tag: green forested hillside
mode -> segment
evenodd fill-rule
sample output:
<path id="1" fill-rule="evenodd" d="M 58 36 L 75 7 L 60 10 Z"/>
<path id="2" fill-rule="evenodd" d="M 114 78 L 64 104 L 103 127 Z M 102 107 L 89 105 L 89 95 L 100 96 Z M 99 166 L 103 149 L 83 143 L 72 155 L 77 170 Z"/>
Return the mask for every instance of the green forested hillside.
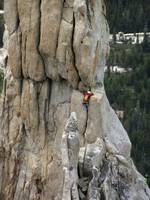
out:
<path id="1" fill-rule="evenodd" d="M 122 31 L 123 32 L 143 32 L 143 30 L 148 31 L 150 31 L 150 1 L 148 0 L 108 0 L 106 1 L 107 5 L 107 15 L 110 27 L 111 33 L 114 33 Z"/>
<path id="2" fill-rule="evenodd" d="M 106 92 L 112 106 L 115 110 L 124 110 L 124 117 L 122 122 L 128 132 L 133 146 L 132 150 L 132 154 L 133 158 L 136 163 L 136 165 L 142 174 L 148 178 L 148 181 L 150 181 L 150 52 L 145 52 L 142 45 L 129 45 L 125 44 L 123 45 L 119 44 L 114 46 L 113 44 L 110 57 L 110 64 L 116 64 L 117 61 L 121 66 L 132 67 L 132 71 L 125 73 L 120 74 L 118 73 L 111 73 L 107 72 L 105 78 L 105 82 Z M 118 59 L 116 62 L 116 56 Z"/>
<path id="3" fill-rule="evenodd" d="M 4 1 L 2 0 L 0 0 L 0 10 L 2 10 L 4 6 Z"/>
<path id="4" fill-rule="evenodd" d="M 105 82 L 106 92 L 112 106 L 115 110 L 120 110 L 124 111 L 124 118 L 121 120 L 128 133 L 132 143 L 132 156 L 137 166 L 139 171 L 146 177 L 149 184 L 150 184 L 150 38 L 145 34 L 144 40 L 142 44 L 132 44 L 128 43 L 118 44 L 115 43 L 111 44 L 111 49 L 110 56 L 108 62 L 108 66 L 112 66 L 116 65 L 120 67 L 128 68 L 132 68 L 132 70 L 122 74 L 116 73 L 112 73 L 108 70 L 105 77 Z M 139 32 L 146 31 L 150 30 L 150 2 L 143 0 L 144 1 L 139 0 L 135 1 L 131 0 L 109 0 L 108 11 L 108 16 L 111 32 L 117 32 L 121 31 L 126 32 Z"/>

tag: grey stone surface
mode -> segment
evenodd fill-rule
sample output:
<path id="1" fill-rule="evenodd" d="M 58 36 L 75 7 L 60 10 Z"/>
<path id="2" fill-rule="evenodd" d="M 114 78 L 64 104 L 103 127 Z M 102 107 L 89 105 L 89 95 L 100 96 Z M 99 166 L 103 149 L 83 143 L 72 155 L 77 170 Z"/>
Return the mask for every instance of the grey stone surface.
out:
<path id="1" fill-rule="evenodd" d="M 126 132 L 109 104 L 103 88 L 103 83 L 104 69 L 109 52 L 109 29 L 105 18 L 106 14 L 106 8 L 103 0 L 68 0 L 64 1 L 56 0 L 10 0 L 5 0 L 5 19 L 8 30 L 6 39 L 9 57 L 8 62 L 4 64 L 4 80 L 3 91 L 0 100 L 0 199 L 7 200 L 64 200 L 89 198 L 91 200 L 99 199 L 103 198 L 108 200 L 125 199 L 145 200 L 150 199 L 150 193 L 144 179 L 137 171 L 130 157 L 130 151 L 131 145 Z M 90 86 L 94 94 L 91 98 L 87 109 L 83 104 L 83 96 L 82 92 Z M 67 121 L 70 115 L 72 117 Z M 77 164 L 79 168 L 77 171 Z"/>

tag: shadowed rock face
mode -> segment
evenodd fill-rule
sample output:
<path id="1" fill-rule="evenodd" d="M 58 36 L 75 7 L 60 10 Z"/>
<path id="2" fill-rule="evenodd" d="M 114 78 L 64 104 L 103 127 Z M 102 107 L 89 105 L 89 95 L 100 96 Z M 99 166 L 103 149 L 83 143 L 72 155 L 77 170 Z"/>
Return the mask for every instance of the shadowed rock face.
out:
<path id="1" fill-rule="evenodd" d="M 99 199 L 114 200 L 118 199 L 141 200 L 145 200 L 149 199 L 149 191 L 144 179 L 136 170 L 130 158 L 130 151 L 131 145 L 126 132 L 110 106 L 104 91 L 103 84 L 104 69 L 109 50 L 108 40 L 109 32 L 107 22 L 105 18 L 106 12 L 103 0 L 68 0 L 64 1 L 56 0 L 5 0 L 5 18 L 9 33 L 8 63 L 5 70 L 5 77 L 2 96 L 0 100 L 1 105 L 0 136 L 0 199 L 7 200 L 56 200 L 87 199 L 92 200 Z M 86 109 L 82 103 L 83 96 L 82 91 L 89 87 L 95 95 L 91 97 L 88 109 Z"/>

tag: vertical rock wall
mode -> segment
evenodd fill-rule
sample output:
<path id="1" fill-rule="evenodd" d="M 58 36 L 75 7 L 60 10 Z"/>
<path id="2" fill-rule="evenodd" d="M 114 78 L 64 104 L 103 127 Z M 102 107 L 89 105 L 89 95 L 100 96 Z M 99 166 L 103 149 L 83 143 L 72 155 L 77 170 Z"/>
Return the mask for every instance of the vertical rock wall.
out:
<path id="1" fill-rule="evenodd" d="M 101 198 L 110 200 L 117 199 L 125 199 L 127 194 L 132 200 L 132 189 L 135 195 L 134 199 L 138 199 L 138 192 L 142 191 L 139 200 L 145 195 L 144 200 L 148 199 L 148 189 L 142 177 L 140 184 L 137 180 L 138 175 L 131 165 L 130 154 L 131 145 L 128 136 L 116 116 L 114 112 L 110 107 L 104 91 L 103 84 L 104 68 L 109 51 L 108 37 L 109 33 L 107 22 L 105 18 L 106 12 L 105 5 L 102 0 L 28 0 L 5 0 L 5 18 L 9 33 L 9 47 L 8 52 L 9 56 L 8 63 L 5 70 L 5 76 L 3 92 L 0 102 L 1 106 L 0 135 L 0 199 L 7 200 L 42 200 L 101 199 Z M 82 103 L 82 91 L 90 87 L 94 93 L 87 110 Z M 121 176 L 118 172 L 119 168 L 123 175 L 126 170 L 131 178 L 121 180 L 125 186 L 120 189 L 118 185 Z M 130 167 L 124 168 L 117 163 L 122 162 L 129 163 Z M 72 111 L 71 119 L 69 120 L 65 130 L 65 125 Z M 126 185 L 132 186 L 126 192 Z"/>

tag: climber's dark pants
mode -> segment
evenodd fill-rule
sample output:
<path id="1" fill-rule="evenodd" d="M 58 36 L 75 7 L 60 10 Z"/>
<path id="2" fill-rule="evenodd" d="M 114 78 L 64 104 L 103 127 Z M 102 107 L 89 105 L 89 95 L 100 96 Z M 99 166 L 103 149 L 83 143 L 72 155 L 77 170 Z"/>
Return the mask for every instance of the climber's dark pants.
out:
<path id="1" fill-rule="evenodd" d="M 88 107 L 89 103 L 87 102 L 83 102 L 83 106 L 87 109 L 85 110 L 88 110 Z"/>

